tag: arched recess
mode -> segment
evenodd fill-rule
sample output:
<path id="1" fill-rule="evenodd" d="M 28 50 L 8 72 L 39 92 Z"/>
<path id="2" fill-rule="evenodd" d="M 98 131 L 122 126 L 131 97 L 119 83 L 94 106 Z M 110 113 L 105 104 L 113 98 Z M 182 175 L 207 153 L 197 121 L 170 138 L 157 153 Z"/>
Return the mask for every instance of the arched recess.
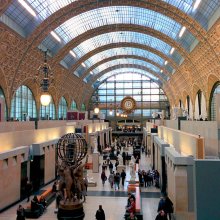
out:
<path id="1" fill-rule="evenodd" d="M 81 106 L 81 111 L 86 111 L 86 106 L 83 102 Z"/>
<path id="2" fill-rule="evenodd" d="M 194 120 L 193 109 L 192 101 L 191 100 L 189 95 L 187 95 L 186 100 L 186 105 L 185 103 L 186 108 L 185 106 L 186 109 L 185 110 L 187 111 L 188 119 L 190 120 Z"/>
<path id="3" fill-rule="evenodd" d="M 10 116 L 12 120 L 16 120 L 23 121 L 37 118 L 37 113 L 36 102 L 35 100 L 32 92 L 27 86 L 23 85 L 22 85 L 15 92 L 11 102 L 11 109 Z"/>
<path id="4" fill-rule="evenodd" d="M 77 110 L 77 103 L 73 100 L 72 99 L 70 110 Z"/>
<path id="5" fill-rule="evenodd" d="M 211 121 L 215 121 L 216 119 L 216 97 L 219 93 L 220 95 L 220 81 L 217 81 L 213 86 L 213 87 L 210 94 L 209 103 L 209 114 L 210 112 L 209 118 Z"/>
<path id="6" fill-rule="evenodd" d="M 6 73 L 5 74 L 1 66 L 0 67 L 0 87 L 2 91 L 1 93 L 2 95 L 0 96 L 4 99 L 5 105 L 5 113 L 4 115 L 5 119 L 9 119 L 8 118 L 10 110 L 10 104 L 11 100 L 9 96 L 9 87 L 8 85 L 5 77 Z"/>
<path id="7" fill-rule="evenodd" d="M 133 55 L 128 55 L 124 54 L 126 55 L 120 55 L 111 57 L 104 59 L 101 61 L 92 66 L 82 74 L 81 78 L 85 78 L 87 75 L 91 74 L 91 71 L 102 64 L 103 64 L 109 61 L 113 61 L 118 59 L 125 58 L 125 59 L 128 58 L 128 59 L 130 58 L 144 61 L 153 65 L 161 70 L 163 70 L 163 72 L 166 76 L 171 77 L 171 75 L 165 68 L 161 66 L 157 63 L 152 60 L 139 56 Z"/>
<path id="8" fill-rule="evenodd" d="M 49 105 L 48 106 L 44 106 L 40 105 L 40 119 L 43 120 L 55 120 L 56 118 L 56 110 L 53 98 L 51 96 L 51 101 Z"/>
<path id="9" fill-rule="evenodd" d="M 183 108 L 183 104 L 181 98 L 179 101 L 179 106 L 177 107 L 182 108 Z"/>
<path id="10" fill-rule="evenodd" d="M 66 119 L 67 111 L 68 107 L 66 99 L 62 96 L 60 99 L 58 106 L 58 119 L 60 120 L 64 120 Z"/>
<path id="11" fill-rule="evenodd" d="M 125 72 L 121 73 L 116 71 L 115 74 L 108 76 L 98 83 L 100 84 L 94 89 L 93 96 L 90 100 L 95 104 L 97 99 L 96 92 L 99 91 L 98 96 L 99 94 L 99 99 L 100 109 L 102 109 L 104 114 L 109 115 L 109 108 L 114 109 L 115 114 L 117 110 L 117 106 L 121 104 L 120 103 L 123 98 L 127 96 L 132 96 L 136 101 L 136 107 L 135 112 L 131 113 L 128 117 L 152 117 L 150 111 L 154 110 L 159 111 L 160 108 L 165 110 L 168 105 L 166 96 L 162 88 L 145 74 L 137 72 Z M 92 108 L 93 104 L 89 107 Z"/>
<path id="12" fill-rule="evenodd" d="M 5 96 L 4 92 L 1 86 L 0 87 L 0 96 L 1 100 L 0 107 L 0 122 L 2 121 L 6 121 L 8 118 L 8 110 Z M 1 118 L 2 116 L 1 114 L 3 110 L 4 110 L 4 111 L 3 117 L 5 118 Z M 4 109 L 2 107 L 4 106 Z"/>
<path id="13" fill-rule="evenodd" d="M 198 120 L 203 120 L 201 119 L 205 120 L 205 118 L 207 118 L 206 102 L 204 94 L 200 89 L 197 93 L 195 100 L 195 108 L 194 106 L 195 112 L 195 119 Z"/>

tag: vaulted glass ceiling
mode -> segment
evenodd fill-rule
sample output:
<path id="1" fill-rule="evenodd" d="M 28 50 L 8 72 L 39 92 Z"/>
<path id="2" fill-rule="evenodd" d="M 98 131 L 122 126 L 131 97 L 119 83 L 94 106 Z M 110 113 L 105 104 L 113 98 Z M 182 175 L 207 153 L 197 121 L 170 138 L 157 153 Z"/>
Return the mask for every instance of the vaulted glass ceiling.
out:
<path id="1" fill-rule="evenodd" d="M 162 58 L 156 54 L 152 53 L 152 52 L 137 48 L 131 47 L 116 47 L 118 48 L 109 49 L 98 53 L 94 55 L 88 59 L 84 62 L 87 68 L 89 68 L 94 64 L 99 62 L 105 59 L 116 56 L 125 55 L 132 55 L 137 56 L 151 60 L 161 66 L 161 68 L 165 68 L 168 72 L 172 74 L 174 69 L 169 64 L 165 65 L 165 59 Z M 76 61 L 69 53 L 63 60 L 67 65 L 70 68 Z M 99 72 L 98 71 L 96 68 L 91 71 L 95 74 Z M 81 75 L 80 73 L 77 74 Z"/>
<path id="2" fill-rule="evenodd" d="M 51 15 L 60 9 L 68 5 L 73 2 L 78 0 L 26 0 L 34 11 L 36 12 L 36 18 L 31 17 L 16 0 L 14 0 L 8 8 L 5 13 L 8 16 L 18 24 L 26 29 L 30 29 L 31 33 L 36 27 L 38 25 Z M 208 25 L 208 22 L 213 14 L 214 14 L 216 10 L 220 5 L 220 0 L 202 0 L 199 6 L 196 10 L 192 10 L 195 4 L 195 0 L 177 0 L 179 1 L 171 0 L 162 0 L 175 7 L 176 7 L 185 13 L 189 15 L 194 18 L 198 22 L 199 22 L 201 26 L 207 29 Z M 114 1 L 111 2 L 114 4 Z M 97 3 L 98 6 L 98 0 Z M 83 1 L 78 1 L 81 2 Z"/>
<path id="3" fill-rule="evenodd" d="M 174 61 L 178 64 L 179 64 L 182 57 L 179 53 L 175 51 L 172 56 L 171 54 L 170 56 L 170 51 L 172 47 L 172 46 L 168 44 L 157 38 L 147 35 L 135 32 L 125 31 L 120 32 L 113 32 L 105 34 L 102 34 L 87 40 L 82 43 L 72 50 L 80 57 L 81 57 L 98 47 L 113 43 L 128 42 L 136 43 L 146 45 L 148 45 L 153 48 L 157 50 L 174 59 Z"/>
<path id="4" fill-rule="evenodd" d="M 113 70 L 102 76 L 98 78 L 97 82 L 94 83 L 93 86 L 96 87 L 100 85 L 104 81 L 108 78 L 114 75 L 121 74 L 121 73 L 125 74 L 129 74 L 127 76 L 127 80 L 133 79 L 133 72 L 134 73 L 136 73 L 144 75 L 147 77 L 148 77 L 153 80 L 158 84 L 159 83 L 158 78 L 151 74 L 143 70 L 135 68 L 121 68 L 119 73 L 119 69 Z M 134 74 L 135 75 L 137 74 Z"/>
<path id="5" fill-rule="evenodd" d="M 54 30 L 63 41 L 64 43 L 63 45 L 67 43 L 76 37 L 85 32 L 91 29 L 106 25 L 117 24 L 134 24 L 146 27 L 149 27 L 162 33 L 179 42 L 181 46 L 185 48 L 188 52 L 190 50 L 190 46 L 195 39 L 195 38 L 191 33 L 186 31 L 183 38 L 179 38 L 178 35 L 182 26 L 178 23 L 172 19 L 159 13 L 146 9 L 142 8 L 126 6 L 114 6 L 110 7 L 106 7 L 93 10 L 84 13 L 74 17 L 68 20 Z M 51 37 L 49 36 L 44 40 L 43 44 L 46 45 L 50 44 Z M 115 31 L 117 31 L 117 27 L 116 25 Z M 60 44 L 60 49 L 62 46 Z M 54 48 L 50 48 L 51 50 Z"/>
<path id="6" fill-rule="evenodd" d="M 159 68 L 147 62 L 141 60 L 128 58 L 124 58 L 126 59 L 117 59 L 112 61 L 106 62 L 107 63 L 101 65 L 98 67 L 97 68 L 98 71 L 97 72 L 99 73 L 105 70 L 110 67 L 123 64 L 123 65 L 126 64 L 134 64 L 138 65 L 143 66 L 153 71 L 159 75 L 160 75 L 166 79 L 166 77 L 161 73 Z M 93 74 L 93 76 L 99 75 L 97 74 Z"/>
<path id="7" fill-rule="evenodd" d="M 61 48 L 65 47 L 67 43 L 73 40 L 78 36 L 92 29 L 106 25 L 114 25 L 108 33 L 102 34 L 97 33 L 97 36 L 86 40 L 73 49 L 75 55 L 74 59 L 70 54 L 64 54 L 64 58 L 61 62 L 65 67 L 71 69 L 78 59 L 98 47 L 111 43 L 130 42 L 146 45 L 164 54 L 163 58 L 158 54 L 154 54 L 148 51 L 136 48 L 122 47 L 106 50 L 90 57 L 84 61 L 85 67 L 79 66 L 77 70 L 78 75 L 82 75 L 88 68 L 104 58 L 122 54 L 133 54 L 145 57 L 157 63 L 171 73 L 175 71 L 170 63 L 165 66 L 165 57 L 173 59 L 176 64 L 181 64 L 184 58 L 181 56 L 176 48 L 171 55 L 170 52 L 172 45 L 164 42 L 163 40 L 149 35 L 132 31 L 123 31 L 118 28 L 122 24 L 128 24 L 150 28 L 164 35 L 178 43 L 179 46 L 189 53 L 194 47 L 198 41 L 187 29 L 181 38 L 179 35 L 182 29 L 182 25 L 174 20 L 166 16 L 155 11 L 134 6 L 113 6 L 119 3 L 113 0 L 109 2 L 113 5 L 109 7 L 108 1 L 87 2 L 87 5 L 82 0 L 78 0 L 75 6 L 81 8 L 85 12 L 67 20 L 54 30 L 52 30 L 60 39 L 59 43 L 50 33 L 40 44 L 49 49 L 53 57 Z M 76 1 L 74 0 L 18 0 L 27 2 L 37 15 L 35 16 L 30 15 L 17 0 L 13 0 L 5 12 L 0 18 L 0 22 L 3 22 L 8 25 L 23 36 L 28 36 L 47 18 L 60 9 Z M 198 8 L 194 9 L 198 0 L 181 0 L 177 1 L 171 0 L 164 0 L 160 3 L 165 2 L 172 5 L 187 14 L 185 18 L 187 23 L 187 15 L 195 19 L 206 30 L 211 27 L 210 22 L 211 18 L 218 19 L 220 14 L 214 14 L 220 6 L 220 0 L 202 0 Z M 117 61 L 112 61 L 101 65 L 93 70 L 95 74 L 113 64 Z M 143 1 L 147 4 L 158 7 L 159 1 Z M 89 3 L 98 9 L 86 10 L 86 7 Z M 150 69 L 154 70 L 151 64 Z M 145 61 L 139 61 L 141 64 Z M 108 52 L 112 52 L 109 56 Z M 60 13 L 62 17 L 62 10 Z"/>

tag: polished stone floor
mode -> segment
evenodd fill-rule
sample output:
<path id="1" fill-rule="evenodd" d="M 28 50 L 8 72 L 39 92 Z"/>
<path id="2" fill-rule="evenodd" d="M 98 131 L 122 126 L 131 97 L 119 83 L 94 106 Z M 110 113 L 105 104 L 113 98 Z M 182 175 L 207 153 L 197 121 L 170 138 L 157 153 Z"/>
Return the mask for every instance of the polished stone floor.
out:
<path id="1" fill-rule="evenodd" d="M 112 189 L 107 181 L 103 187 L 101 181 L 100 173 L 93 173 L 90 169 L 87 173 L 88 177 L 89 178 L 97 182 L 97 187 L 88 187 L 88 195 L 84 204 L 85 217 L 84 220 L 95 220 L 95 214 L 97 209 L 100 204 L 102 205 L 106 215 L 106 220 L 123 220 L 125 210 L 125 206 L 127 201 L 127 188 L 128 182 L 126 182 L 124 188 L 121 185 L 120 190 L 116 190 Z M 147 188 L 141 187 L 142 206 L 143 218 L 145 220 L 154 220 L 157 213 L 157 208 L 159 200 L 160 194 L 159 190 L 152 186 Z M 16 220 L 16 211 L 18 204 L 17 204 L 0 214 L 0 220 Z M 44 220 L 57 219 L 54 212 L 55 208 L 55 202 L 53 202 L 39 219 Z M 140 162 L 140 169 L 146 170 L 150 169 L 150 159 L 143 154 L 142 154 Z M 130 180 L 130 170 L 129 166 L 126 166 L 126 180 Z M 27 205 L 26 201 L 22 201 L 21 203 L 25 208 Z M 100 172 L 101 170 L 102 158 L 100 155 Z M 106 174 L 109 175 L 109 171 L 107 168 Z"/>

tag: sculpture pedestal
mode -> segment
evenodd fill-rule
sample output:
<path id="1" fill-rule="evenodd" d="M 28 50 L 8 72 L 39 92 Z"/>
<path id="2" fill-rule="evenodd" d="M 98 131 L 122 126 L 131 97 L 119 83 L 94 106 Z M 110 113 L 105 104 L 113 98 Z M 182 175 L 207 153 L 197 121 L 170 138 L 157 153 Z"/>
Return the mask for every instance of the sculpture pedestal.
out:
<path id="1" fill-rule="evenodd" d="M 64 201 L 62 201 L 60 202 L 58 211 L 57 215 L 57 219 L 60 220 L 83 220 L 85 215 L 83 208 L 83 203 L 82 203 L 77 200 L 78 201 L 72 202 L 68 202 L 64 203 Z"/>

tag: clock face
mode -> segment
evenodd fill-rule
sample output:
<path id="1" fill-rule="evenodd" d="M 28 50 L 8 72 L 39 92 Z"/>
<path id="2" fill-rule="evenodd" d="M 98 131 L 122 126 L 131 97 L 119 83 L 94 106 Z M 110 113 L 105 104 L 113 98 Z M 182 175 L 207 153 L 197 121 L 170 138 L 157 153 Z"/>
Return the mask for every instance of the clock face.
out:
<path id="1" fill-rule="evenodd" d="M 135 109 L 136 105 L 136 101 L 131 97 L 125 97 L 121 102 L 121 107 L 125 112 L 130 113 Z"/>
<path id="2" fill-rule="evenodd" d="M 124 104 L 124 107 L 127 109 L 132 109 L 133 107 L 133 102 L 130 100 L 126 100 Z"/>

